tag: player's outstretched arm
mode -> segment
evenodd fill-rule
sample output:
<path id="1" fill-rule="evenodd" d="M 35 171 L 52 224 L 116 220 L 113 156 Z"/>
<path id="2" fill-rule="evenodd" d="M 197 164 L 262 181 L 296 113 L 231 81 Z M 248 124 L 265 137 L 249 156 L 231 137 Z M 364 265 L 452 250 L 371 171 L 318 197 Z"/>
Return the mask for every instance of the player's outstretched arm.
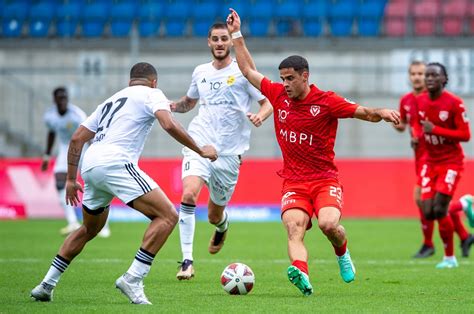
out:
<path id="1" fill-rule="evenodd" d="M 380 108 L 370 108 L 362 106 L 358 106 L 354 114 L 354 118 L 371 122 L 378 122 L 382 120 L 393 123 L 397 126 L 400 122 L 400 114 L 397 110 Z"/>
<path id="2" fill-rule="evenodd" d="M 247 116 L 251 122 L 252 123 L 257 127 L 261 126 L 264 121 L 272 114 L 273 110 L 273 108 L 271 104 L 267 98 L 264 99 L 259 101 L 260 107 L 259 111 L 255 114 L 250 112 L 247 113 Z"/>
<path id="3" fill-rule="evenodd" d="M 75 132 L 72 136 L 69 146 L 67 159 L 68 163 L 68 167 L 66 185 L 66 203 L 74 206 L 78 205 L 80 202 L 77 191 L 83 192 L 82 186 L 77 181 L 77 175 L 78 167 L 81 156 L 82 150 L 85 143 L 89 141 L 94 137 L 95 133 L 91 131 L 85 127 L 81 125 Z"/>
<path id="4" fill-rule="evenodd" d="M 258 89 L 260 90 L 260 85 L 262 80 L 264 76 L 256 70 L 255 64 L 247 48 L 243 37 L 240 31 L 240 27 L 241 23 L 240 18 L 238 14 L 234 9 L 230 9 L 231 13 L 227 16 L 227 26 L 232 38 L 233 43 L 237 62 L 240 70 L 250 83 Z"/>
<path id="5" fill-rule="evenodd" d="M 41 169 L 42 171 L 46 171 L 48 168 L 51 154 L 52 148 L 54 144 L 55 138 L 55 132 L 51 131 L 49 131 L 47 136 L 47 140 L 46 149 L 44 154 L 42 158 Z"/>
<path id="6" fill-rule="evenodd" d="M 187 112 L 191 110 L 196 106 L 198 99 L 194 99 L 187 96 L 183 96 L 181 99 L 176 102 L 171 103 L 170 106 L 172 112 L 186 113 Z"/>
<path id="7" fill-rule="evenodd" d="M 155 116 L 164 130 L 180 143 L 186 146 L 194 151 L 204 158 L 208 158 L 212 161 L 215 161 L 217 158 L 217 152 L 215 148 L 209 144 L 199 148 L 193 139 L 182 126 L 179 122 L 174 119 L 170 112 L 163 110 L 158 110 L 155 112 Z"/>

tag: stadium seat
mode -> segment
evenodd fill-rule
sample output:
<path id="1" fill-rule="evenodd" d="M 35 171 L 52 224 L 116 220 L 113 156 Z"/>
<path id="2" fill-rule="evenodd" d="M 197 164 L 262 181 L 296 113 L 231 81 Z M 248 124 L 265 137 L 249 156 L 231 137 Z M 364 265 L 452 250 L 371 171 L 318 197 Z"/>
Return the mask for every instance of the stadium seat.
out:
<path id="1" fill-rule="evenodd" d="M 405 36 L 407 33 L 408 18 L 410 9 L 410 1 L 401 1 L 399 2 L 395 1 L 391 1 L 386 5 L 385 10 L 384 21 L 385 35 L 395 37 Z"/>
<path id="2" fill-rule="evenodd" d="M 149 37 L 159 35 L 159 31 L 164 9 L 162 3 L 157 2 L 155 3 L 150 3 L 144 4 L 139 6 L 138 13 L 138 32 L 141 37 Z"/>
<path id="3" fill-rule="evenodd" d="M 64 37 L 71 37 L 75 35 L 78 24 L 79 24 L 81 8 L 81 4 L 71 2 L 66 4 L 61 4 L 57 7 L 56 12 L 56 32 L 57 36 Z"/>
<path id="4" fill-rule="evenodd" d="M 84 12 L 82 16 L 82 35 L 85 37 L 101 37 L 104 33 L 104 28 L 106 23 L 108 19 L 109 9 L 107 5 L 103 3 L 92 3 L 84 5 Z"/>
<path id="5" fill-rule="evenodd" d="M 352 28 L 355 15 L 358 3 L 354 1 L 350 0 L 343 0 L 335 3 L 330 7 L 329 16 L 329 23 L 332 34 L 337 37 L 341 37 L 350 36 L 352 33 Z"/>
<path id="6" fill-rule="evenodd" d="M 256 1 L 249 12 L 249 31 L 252 36 L 261 37 L 269 35 L 270 28 L 275 6 L 271 1 L 260 0 Z"/>
<path id="7" fill-rule="evenodd" d="M 110 14 L 111 30 L 111 35 L 117 37 L 125 37 L 129 35 L 132 27 L 136 12 L 136 5 L 132 2 L 125 2 L 121 3 L 114 4 L 111 8 Z"/>
<path id="8" fill-rule="evenodd" d="M 442 4 L 441 11 L 441 18 L 442 20 L 441 25 L 443 34 L 449 36 L 458 36 L 463 34 L 464 26 L 465 19 L 468 11 L 468 2 L 465 0 L 458 0 L 454 1 L 448 2 Z"/>
<path id="9" fill-rule="evenodd" d="M 47 37 L 48 33 L 51 23 L 54 17 L 54 4 L 49 2 L 45 2 L 34 5 L 30 7 L 29 28 L 29 35 L 32 37 Z"/>
<path id="10" fill-rule="evenodd" d="M 378 0 L 369 0 L 360 4 L 357 10 L 357 18 L 358 34 L 361 36 L 378 36 L 380 32 L 380 22 L 382 18 L 384 10 L 385 2 Z"/>
<path id="11" fill-rule="evenodd" d="M 276 27 L 276 35 L 279 36 L 294 35 L 298 33 L 298 26 L 297 24 L 300 18 L 303 9 L 301 1 L 295 0 L 285 0 L 284 2 L 280 2 L 276 7 L 274 16 Z"/>
<path id="12" fill-rule="evenodd" d="M 23 24 L 27 18 L 28 12 L 28 4 L 23 2 L 14 2 L 5 4 L 3 11 L 2 17 L 2 21 L 3 37 L 17 37 L 21 36 L 22 32 Z"/>
<path id="13" fill-rule="evenodd" d="M 436 1 L 426 1 L 426 0 L 414 4 L 413 14 L 414 28 L 414 34 L 418 36 L 432 36 L 436 34 L 436 26 L 437 20 L 440 12 L 440 4 Z"/>
<path id="14" fill-rule="evenodd" d="M 191 15 L 193 20 L 192 25 L 192 29 L 194 37 L 195 36 L 203 37 L 207 37 L 209 27 L 215 22 L 219 11 L 219 7 L 217 3 L 211 2 L 199 2 L 194 4 L 193 9 Z M 222 21 L 225 21 L 225 18 L 222 18 Z"/>
<path id="15" fill-rule="evenodd" d="M 304 36 L 317 36 L 321 35 L 324 29 L 324 24 L 328 16 L 329 4 L 327 0 L 312 0 L 304 6 L 302 13 L 302 28 Z"/>
<path id="16" fill-rule="evenodd" d="M 174 37 L 177 36 L 182 36 L 186 35 L 187 31 L 187 21 L 190 17 L 191 7 L 187 1 L 182 0 L 178 0 L 170 3 L 166 6 L 165 12 L 166 18 L 165 27 L 166 25 L 166 36 Z"/>

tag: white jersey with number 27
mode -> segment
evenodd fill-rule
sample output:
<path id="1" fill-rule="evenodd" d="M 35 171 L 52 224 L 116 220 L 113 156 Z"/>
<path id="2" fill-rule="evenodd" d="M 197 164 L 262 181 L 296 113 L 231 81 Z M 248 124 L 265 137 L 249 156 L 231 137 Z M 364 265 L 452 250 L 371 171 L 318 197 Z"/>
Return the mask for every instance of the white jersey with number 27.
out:
<path id="1" fill-rule="evenodd" d="M 132 163 L 136 164 L 142 152 L 146 138 L 150 131 L 156 119 L 154 113 L 159 110 L 163 110 L 170 111 L 170 102 L 161 90 L 139 85 L 141 86 L 135 86 L 127 87 L 118 92 L 101 104 L 82 124 L 86 128 L 96 133 L 92 144 L 85 153 L 82 163 L 82 173 L 96 166 L 117 163 L 121 164 Z"/>
<path id="2" fill-rule="evenodd" d="M 190 86 L 187 93 L 188 98 L 200 99 L 199 113 L 192 121 L 187 129 L 189 133 L 200 146 L 211 144 L 216 147 L 219 155 L 236 155 L 243 154 L 249 147 L 251 128 L 246 115 L 250 110 L 251 101 L 259 101 L 265 98 L 256 88 L 252 86 L 239 70 L 237 63 L 234 59 L 227 67 L 218 70 L 213 66 L 212 62 L 200 65 L 195 68 Z"/>

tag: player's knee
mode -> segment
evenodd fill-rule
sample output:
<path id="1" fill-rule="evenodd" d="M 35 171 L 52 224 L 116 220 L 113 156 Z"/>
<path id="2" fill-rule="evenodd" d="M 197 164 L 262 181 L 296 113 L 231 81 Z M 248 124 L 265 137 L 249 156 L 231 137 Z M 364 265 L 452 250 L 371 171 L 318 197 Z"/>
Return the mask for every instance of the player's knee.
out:
<path id="1" fill-rule="evenodd" d="M 198 194 L 191 190 L 184 190 L 183 193 L 182 198 L 182 202 L 188 204 L 196 204 L 197 198 L 198 198 Z"/>
<path id="2" fill-rule="evenodd" d="M 319 227 L 322 232 L 326 235 L 331 235 L 336 233 L 338 224 L 330 221 L 319 221 L 318 224 Z"/>
<path id="3" fill-rule="evenodd" d="M 81 232 L 82 236 L 88 241 L 92 239 L 100 232 L 101 228 L 98 228 L 98 226 L 92 226 L 82 225 L 78 230 L 78 232 Z"/>
<path id="4" fill-rule="evenodd" d="M 179 217 L 177 212 L 173 205 L 171 205 L 162 217 L 161 219 L 163 219 L 164 223 L 166 223 L 169 227 L 174 228 L 174 226 L 178 223 Z"/>
<path id="5" fill-rule="evenodd" d="M 302 222 L 296 221 L 288 221 L 284 223 L 288 233 L 288 239 L 291 240 L 301 240 L 303 237 L 306 229 Z"/>
<path id="6" fill-rule="evenodd" d="M 214 224 L 214 225 L 217 224 L 222 221 L 223 215 L 219 215 L 218 213 L 213 213 L 209 212 L 208 215 L 208 219 L 209 223 Z"/>

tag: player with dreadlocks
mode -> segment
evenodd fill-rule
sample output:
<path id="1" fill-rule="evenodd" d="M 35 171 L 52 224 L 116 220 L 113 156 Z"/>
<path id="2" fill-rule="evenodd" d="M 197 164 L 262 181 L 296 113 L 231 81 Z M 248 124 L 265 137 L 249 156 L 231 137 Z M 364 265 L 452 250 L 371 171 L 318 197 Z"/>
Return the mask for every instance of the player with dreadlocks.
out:
<path id="1" fill-rule="evenodd" d="M 454 194 L 464 168 L 464 154 L 460 142 L 469 141 L 470 137 L 469 121 L 461 98 L 445 90 L 445 86 L 448 82 L 448 75 L 445 67 L 439 63 L 428 63 L 425 74 L 426 92 L 417 97 L 418 114 L 415 125 L 415 133 L 419 141 L 423 141 L 427 152 L 426 163 L 422 168 L 421 196 L 423 214 L 427 220 L 437 220 L 439 225 L 439 232 L 444 245 L 445 252 L 443 260 L 437 264 L 436 268 L 452 268 L 458 266 L 454 251 L 453 239 L 454 229 L 453 221 L 448 212 L 449 205 Z M 465 203 L 465 211 L 469 219 L 469 224 L 474 225 L 474 216 L 472 206 L 472 197 L 461 200 Z"/>

